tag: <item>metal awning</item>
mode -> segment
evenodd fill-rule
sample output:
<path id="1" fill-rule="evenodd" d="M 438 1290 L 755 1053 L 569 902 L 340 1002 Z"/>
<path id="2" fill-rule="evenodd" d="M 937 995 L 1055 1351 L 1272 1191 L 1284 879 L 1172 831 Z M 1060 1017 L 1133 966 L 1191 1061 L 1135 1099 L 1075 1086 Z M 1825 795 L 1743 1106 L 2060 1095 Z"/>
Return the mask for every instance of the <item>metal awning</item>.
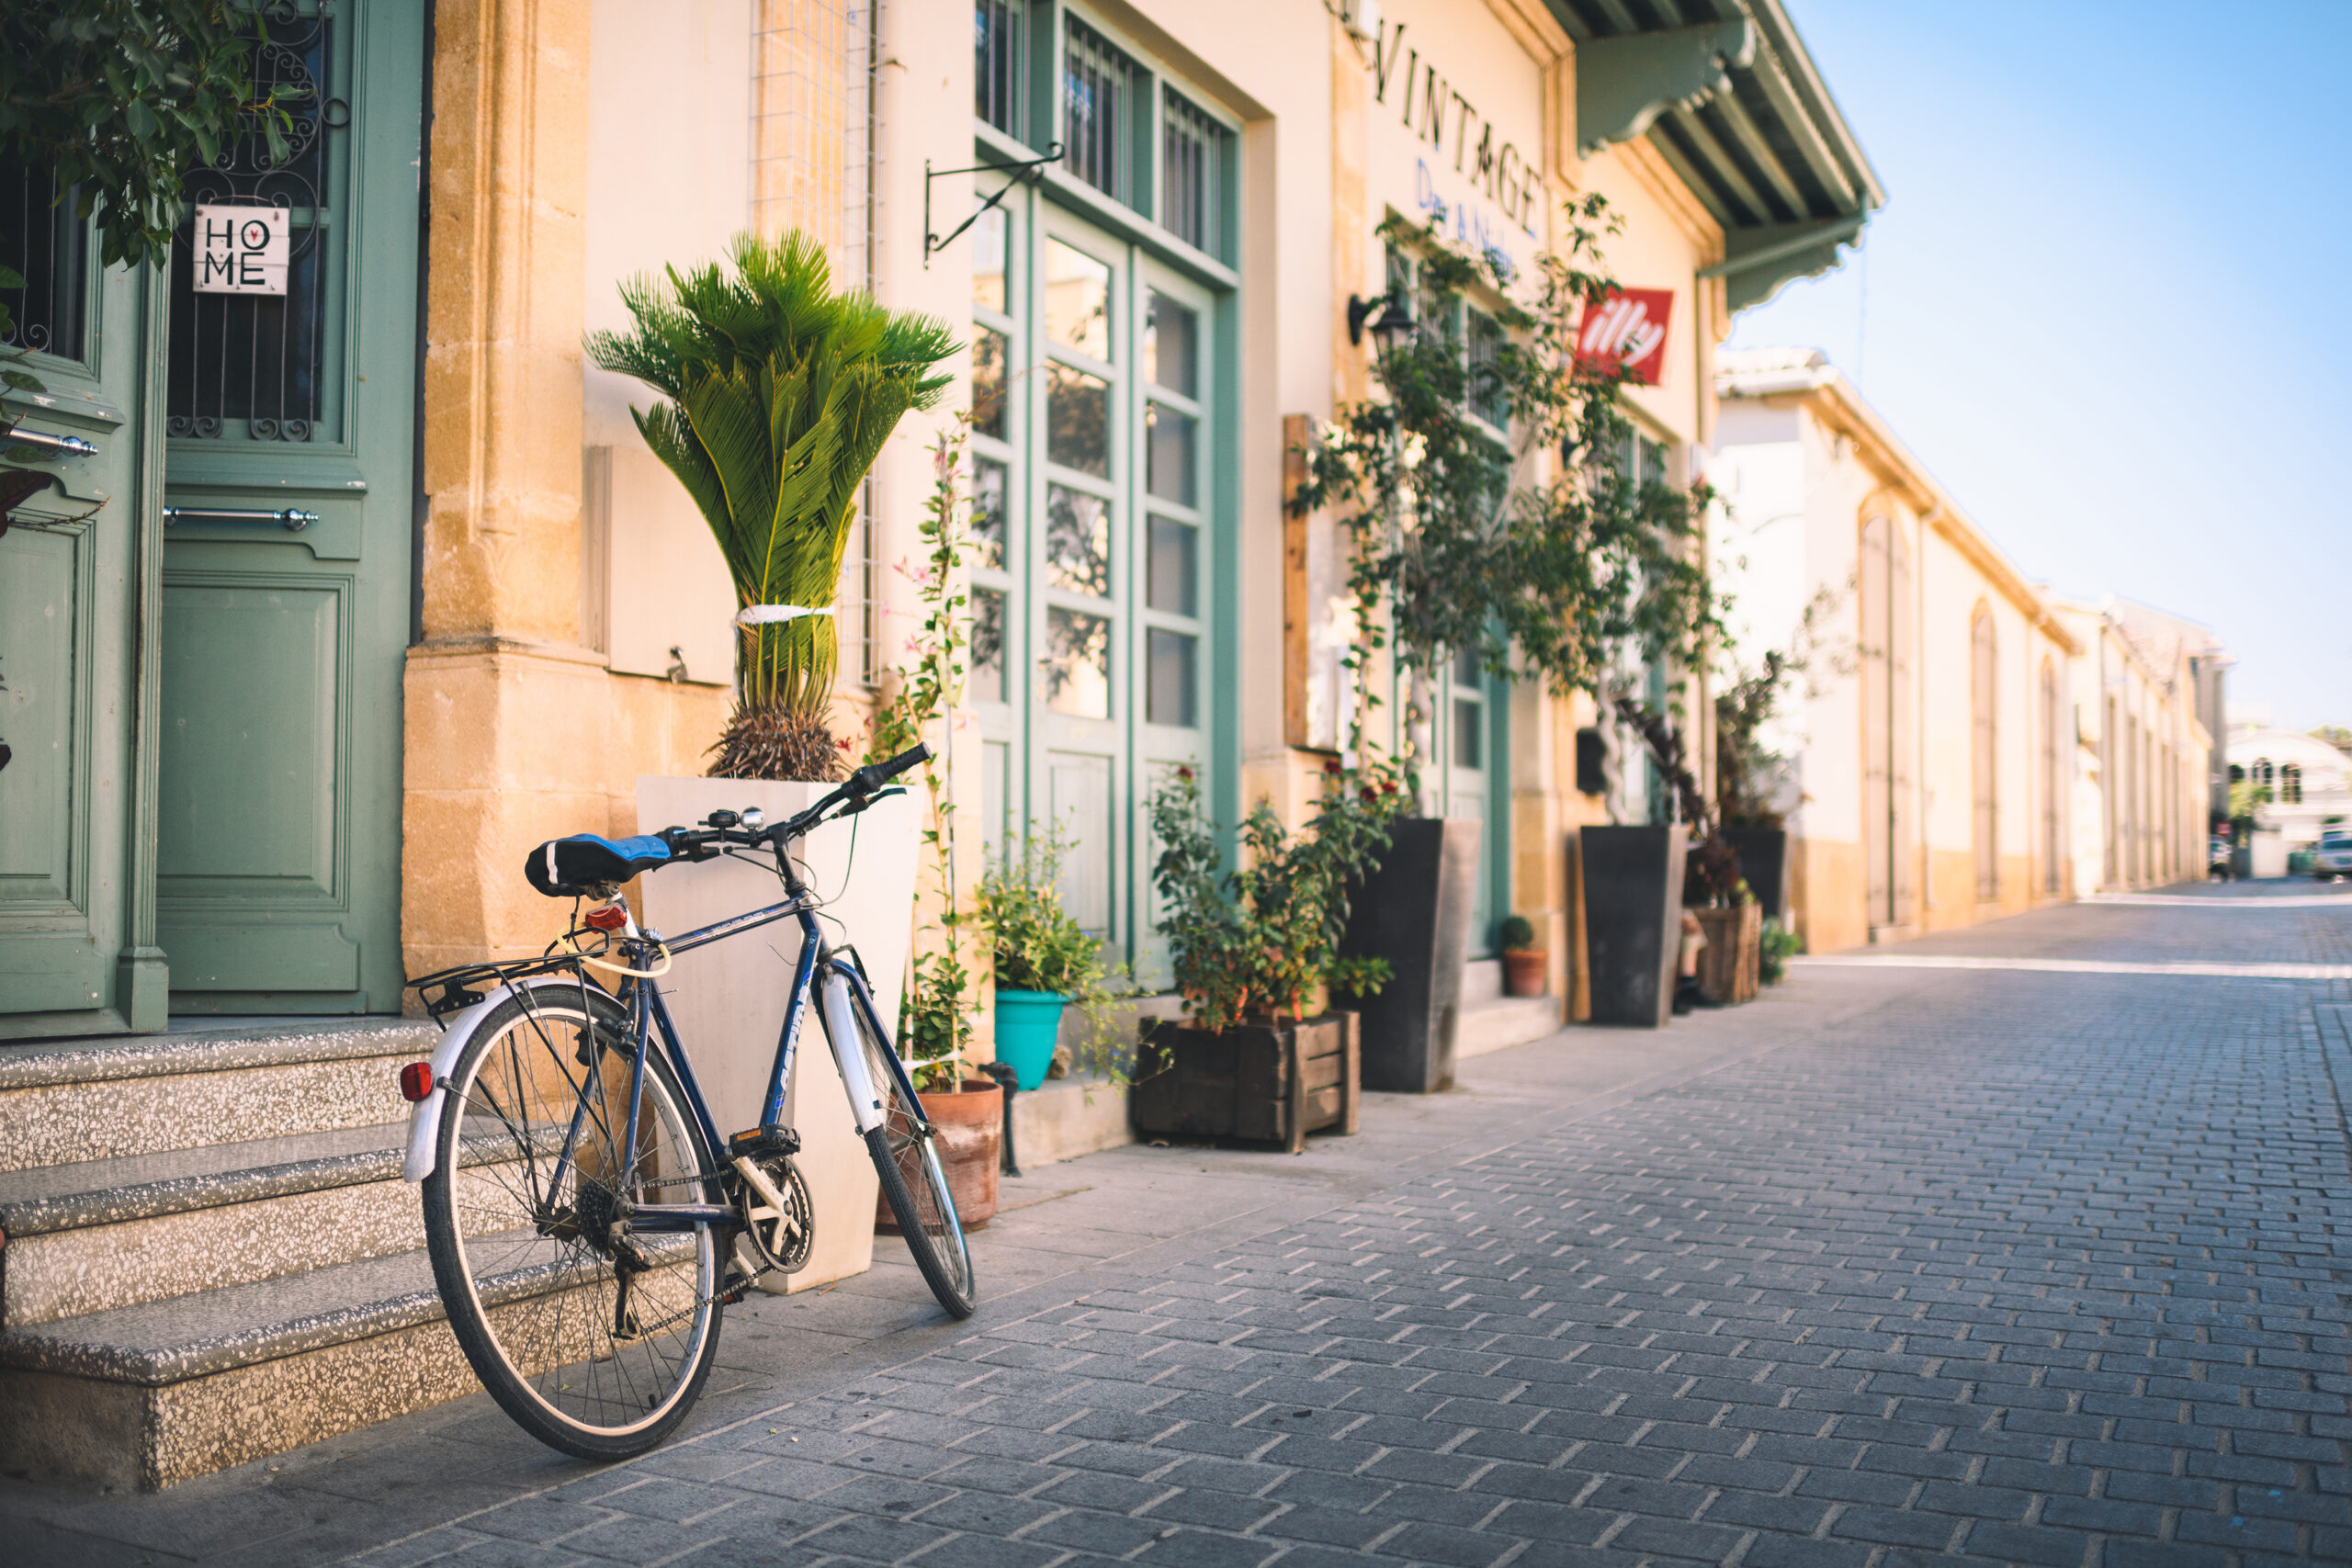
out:
<path id="1" fill-rule="evenodd" d="M 1726 259 L 1702 275 L 1724 276 L 1732 310 L 1763 302 L 1789 280 L 1827 271 L 1885 198 L 1876 175 L 1779 0 L 1545 0 L 1552 14 L 1577 41 L 1577 141 L 1587 155 L 1611 143 L 1644 136 L 1724 227 Z"/>

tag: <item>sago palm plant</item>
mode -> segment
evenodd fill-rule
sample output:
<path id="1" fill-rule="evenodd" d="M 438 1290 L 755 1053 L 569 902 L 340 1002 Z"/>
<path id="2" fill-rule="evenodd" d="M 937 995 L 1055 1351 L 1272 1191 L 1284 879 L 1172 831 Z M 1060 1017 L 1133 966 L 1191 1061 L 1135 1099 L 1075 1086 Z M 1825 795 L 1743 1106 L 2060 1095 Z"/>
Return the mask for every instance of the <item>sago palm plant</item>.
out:
<path id="1" fill-rule="evenodd" d="M 796 231 L 772 242 L 747 232 L 731 245 L 732 270 L 718 264 L 623 286 L 633 332 L 592 333 L 586 350 L 595 365 L 644 380 L 670 400 L 632 415 L 649 446 L 682 481 L 716 535 L 744 610 L 766 606 L 831 611 L 861 483 L 901 416 L 936 404 L 949 379 L 931 372 L 958 346 L 937 320 L 883 308 L 864 293 L 835 291 L 821 246 Z M 740 698 L 709 769 L 711 776 L 818 780 L 837 776 L 840 756 L 828 722 L 838 657 L 838 629 L 830 613 L 741 625 Z"/>

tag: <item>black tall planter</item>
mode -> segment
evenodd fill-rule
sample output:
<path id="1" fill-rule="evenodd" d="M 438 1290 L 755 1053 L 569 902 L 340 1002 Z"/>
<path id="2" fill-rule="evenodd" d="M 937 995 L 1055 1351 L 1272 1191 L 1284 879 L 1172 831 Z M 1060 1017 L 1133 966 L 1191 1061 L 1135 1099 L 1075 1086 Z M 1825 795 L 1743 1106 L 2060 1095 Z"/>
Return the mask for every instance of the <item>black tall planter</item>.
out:
<path id="1" fill-rule="evenodd" d="M 1335 995 L 1333 1006 L 1359 1011 L 1363 1088 L 1387 1091 L 1430 1092 L 1453 1084 L 1455 1036 L 1476 892 L 1481 824 L 1474 819 L 1412 818 L 1393 823 L 1391 844 L 1377 870 L 1352 891 L 1344 953 L 1386 959 L 1393 973 L 1376 996 Z"/>
<path id="2" fill-rule="evenodd" d="M 1729 826 L 1724 829 L 1724 837 L 1737 853 L 1741 874 L 1755 897 L 1763 917 L 1786 922 L 1789 883 L 1787 874 L 1788 834 L 1784 829 L 1758 827 Z"/>
<path id="3" fill-rule="evenodd" d="M 1679 824 L 1662 827 L 1585 827 L 1579 833 L 1591 1022 L 1662 1027 L 1669 1021 L 1680 937 L 1681 898 L 1687 845 L 1686 829 Z"/>

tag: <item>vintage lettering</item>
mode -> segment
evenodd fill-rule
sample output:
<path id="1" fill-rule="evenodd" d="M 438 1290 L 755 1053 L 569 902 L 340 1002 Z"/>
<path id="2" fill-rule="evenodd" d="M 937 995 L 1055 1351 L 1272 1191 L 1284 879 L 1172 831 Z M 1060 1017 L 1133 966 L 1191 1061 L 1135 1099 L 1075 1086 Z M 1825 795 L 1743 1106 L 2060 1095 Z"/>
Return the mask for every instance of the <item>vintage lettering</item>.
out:
<path id="1" fill-rule="evenodd" d="M 1385 104 L 1385 95 L 1396 53 L 1400 48 L 1405 24 L 1397 22 L 1392 34 L 1384 22 L 1379 38 L 1375 39 L 1374 67 L 1375 82 L 1374 102 Z M 1406 77 L 1410 82 L 1410 67 Z"/>

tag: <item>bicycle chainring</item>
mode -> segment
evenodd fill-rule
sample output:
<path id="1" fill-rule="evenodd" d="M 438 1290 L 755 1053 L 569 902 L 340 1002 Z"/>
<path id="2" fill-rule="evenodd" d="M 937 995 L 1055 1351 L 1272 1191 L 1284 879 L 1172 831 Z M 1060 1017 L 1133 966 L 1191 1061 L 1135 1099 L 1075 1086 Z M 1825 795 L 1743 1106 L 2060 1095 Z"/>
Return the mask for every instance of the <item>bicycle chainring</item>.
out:
<path id="1" fill-rule="evenodd" d="M 807 1265 L 814 1237 L 813 1205 L 804 1179 L 789 1156 L 779 1155 L 757 1159 L 756 1166 L 786 1200 L 787 1211 L 779 1214 L 748 1182 L 737 1182 L 736 1202 L 743 1235 L 749 1239 L 755 1253 L 767 1268 L 789 1274 Z"/>

